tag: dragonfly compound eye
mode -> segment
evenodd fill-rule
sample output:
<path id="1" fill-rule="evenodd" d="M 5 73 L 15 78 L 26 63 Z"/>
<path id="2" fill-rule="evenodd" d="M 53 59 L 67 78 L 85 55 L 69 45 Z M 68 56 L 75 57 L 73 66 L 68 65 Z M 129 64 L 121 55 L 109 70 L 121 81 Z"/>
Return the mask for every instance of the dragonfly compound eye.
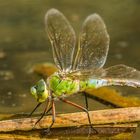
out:
<path id="1" fill-rule="evenodd" d="M 37 91 L 34 85 L 33 87 L 31 87 L 30 91 L 33 96 L 35 96 L 37 93 Z"/>
<path id="2" fill-rule="evenodd" d="M 36 85 L 32 87 L 31 88 L 31 93 L 35 98 L 38 102 L 43 102 L 47 99 L 49 95 L 45 81 L 42 79 L 39 81 L 38 81 Z"/>

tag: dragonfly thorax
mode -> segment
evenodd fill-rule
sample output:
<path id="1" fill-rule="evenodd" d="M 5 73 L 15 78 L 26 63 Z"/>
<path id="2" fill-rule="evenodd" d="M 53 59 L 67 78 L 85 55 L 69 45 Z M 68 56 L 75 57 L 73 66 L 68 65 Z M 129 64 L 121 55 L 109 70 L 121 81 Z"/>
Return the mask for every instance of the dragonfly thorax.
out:
<path id="1" fill-rule="evenodd" d="M 74 80 L 70 78 L 66 77 L 62 77 L 57 73 L 53 74 L 55 75 L 50 76 L 47 80 L 47 81 L 49 88 L 52 92 L 54 97 L 57 97 L 70 95 L 75 93 L 79 91 L 80 90 L 79 81 L 80 80 Z"/>

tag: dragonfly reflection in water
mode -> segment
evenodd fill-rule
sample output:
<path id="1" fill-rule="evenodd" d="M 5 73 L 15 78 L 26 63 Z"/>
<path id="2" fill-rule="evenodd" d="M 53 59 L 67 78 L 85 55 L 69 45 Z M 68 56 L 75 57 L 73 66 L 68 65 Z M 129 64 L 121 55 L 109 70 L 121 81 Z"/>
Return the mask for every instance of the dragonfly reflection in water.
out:
<path id="1" fill-rule="evenodd" d="M 59 71 L 47 78 L 46 82 L 43 80 L 38 81 L 31 89 L 31 93 L 35 98 L 37 100 L 38 104 L 32 112 L 31 115 L 43 102 L 47 102 L 47 105 L 42 115 L 36 124 L 41 120 L 44 115 L 50 111 L 52 111 L 52 122 L 47 130 L 49 131 L 55 121 L 55 101 L 56 99 L 74 106 L 86 112 L 88 117 L 89 124 L 91 125 L 90 116 L 89 118 L 88 108 L 85 108 L 77 104 L 67 100 L 64 98 L 70 95 L 74 94 L 78 92 L 85 94 L 84 91 L 90 88 L 98 88 L 104 86 L 116 85 L 125 86 L 140 87 L 140 71 L 137 70 L 131 67 L 126 66 L 122 64 L 113 66 L 105 69 L 102 68 L 106 60 L 109 48 L 109 41 L 110 41 L 105 24 L 101 17 L 97 14 L 93 14 L 88 16 L 82 25 L 82 29 L 79 36 L 78 40 L 72 27 L 68 21 L 62 13 L 55 9 L 50 9 L 45 16 L 45 23 L 46 31 L 50 40 L 52 47 L 54 61 Z M 86 101 L 87 101 L 86 95 L 85 97 Z"/>

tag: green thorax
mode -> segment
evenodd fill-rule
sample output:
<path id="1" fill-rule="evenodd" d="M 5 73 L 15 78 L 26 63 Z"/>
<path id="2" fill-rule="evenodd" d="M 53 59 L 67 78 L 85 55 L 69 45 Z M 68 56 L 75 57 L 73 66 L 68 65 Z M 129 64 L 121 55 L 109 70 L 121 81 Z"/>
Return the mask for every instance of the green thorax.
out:
<path id="1" fill-rule="evenodd" d="M 75 93 L 79 91 L 79 80 L 73 80 L 69 78 L 62 78 L 57 74 L 55 74 L 48 78 L 49 87 L 52 91 L 53 92 L 53 96 L 57 97 L 59 96 L 66 95 L 70 95 Z"/>

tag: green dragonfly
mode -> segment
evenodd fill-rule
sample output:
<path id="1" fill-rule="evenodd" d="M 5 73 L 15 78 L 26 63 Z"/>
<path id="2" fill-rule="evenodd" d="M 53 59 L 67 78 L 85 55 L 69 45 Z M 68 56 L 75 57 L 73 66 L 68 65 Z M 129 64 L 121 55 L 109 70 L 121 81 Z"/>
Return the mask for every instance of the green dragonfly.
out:
<path id="1" fill-rule="evenodd" d="M 45 16 L 45 25 L 46 31 L 51 43 L 52 47 L 54 61 L 58 69 L 58 72 L 56 72 L 52 75 L 45 81 L 42 79 L 35 84 L 31 89 L 31 94 L 34 96 L 38 103 L 34 110 L 30 113 L 32 114 L 43 102 L 47 102 L 47 105 L 42 115 L 36 124 L 41 120 L 44 115 L 50 111 L 52 111 L 52 122 L 49 127 L 48 130 L 52 127 L 55 121 L 55 101 L 59 100 L 79 108 L 87 113 L 89 123 L 91 126 L 91 123 L 88 111 L 87 99 L 86 95 L 86 108 L 65 99 L 66 97 L 80 92 L 85 93 L 84 90 L 92 88 L 92 89 L 107 86 L 116 85 L 125 86 L 140 87 L 140 72 L 134 68 L 121 64 L 102 69 L 104 64 L 106 60 L 109 48 L 109 44 L 110 40 L 105 24 L 102 18 L 97 14 L 92 14 L 87 17 L 84 22 L 78 39 L 77 39 L 74 31 L 72 27 L 64 15 L 59 11 L 55 9 L 50 9 Z"/>

